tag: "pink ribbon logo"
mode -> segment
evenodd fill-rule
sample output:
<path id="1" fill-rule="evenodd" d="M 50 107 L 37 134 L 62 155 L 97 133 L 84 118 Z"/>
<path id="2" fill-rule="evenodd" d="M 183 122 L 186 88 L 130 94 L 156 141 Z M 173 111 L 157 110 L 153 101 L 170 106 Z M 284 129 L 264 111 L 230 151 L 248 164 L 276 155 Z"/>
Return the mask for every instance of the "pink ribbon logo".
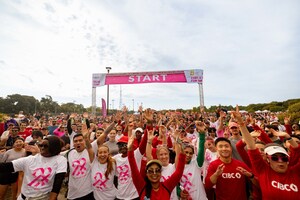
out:
<path id="1" fill-rule="evenodd" d="M 48 168 L 39 168 L 35 169 L 32 175 L 35 177 L 34 180 L 33 180 L 27 185 L 35 188 L 37 188 L 39 186 L 43 186 L 47 183 L 49 182 L 49 177 L 51 174 L 52 170 L 49 166 Z"/>
<path id="2" fill-rule="evenodd" d="M 121 184 L 124 184 L 128 182 L 129 180 L 130 175 L 129 174 L 129 166 L 125 164 L 126 165 L 120 166 L 117 167 L 117 168 L 119 175 L 119 180 Z"/>
<path id="3" fill-rule="evenodd" d="M 85 175 L 87 170 L 86 165 L 85 167 L 86 163 L 86 159 L 85 158 L 81 158 L 81 159 L 73 161 L 72 166 L 74 169 L 73 173 L 72 171 L 72 176 L 79 177 L 81 177 Z"/>
<path id="4" fill-rule="evenodd" d="M 189 177 L 192 177 L 192 173 L 188 173 L 187 175 L 185 174 L 183 174 L 180 182 L 184 189 L 188 191 L 190 190 L 192 185 L 194 185 L 189 181 Z"/>
<path id="5" fill-rule="evenodd" d="M 97 172 L 94 177 L 93 176 L 95 183 L 94 181 L 93 186 L 97 188 L 102 191 L 106 186 L 106 181 L 107 183 L 108 179 L 103 179 L 106 177 L 102 174 L 103 173 Z"/>
<path id="6" fill-rule="evenodd" d="M 205 156 L 205 160 L 207 160 L 210 164 L 210 162 L 212 158 L 212 156 L 208 153 L 206 153 Z"/>
<path id="7" fill-rule="evenodd" d="M 167 177 L 162 176 L 161 177 L 160 181 L 163 182 L 170 178 L 170 176 L 165 176 Z"/>

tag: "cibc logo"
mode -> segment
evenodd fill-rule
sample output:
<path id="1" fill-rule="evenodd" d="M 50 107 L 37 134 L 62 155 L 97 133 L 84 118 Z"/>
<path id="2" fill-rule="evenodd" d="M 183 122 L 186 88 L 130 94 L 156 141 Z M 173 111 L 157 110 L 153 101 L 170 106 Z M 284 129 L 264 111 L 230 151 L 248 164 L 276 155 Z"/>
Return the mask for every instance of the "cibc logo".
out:
<path id="1" fill-rule="evenodd" d="M 229 179 L 240 179 L 241 178 L 241 174 L 237 172 L 238 173 L 222 173 L 222 178 Z"/>
<path id="2" fill-rule="evenodd" d="M 281 190 L 291 191 L 298 192 L 298 187 L 294 184 L 293 183 L 289 184 L 283 184 L 276 181 L 272 181 L 271 184 L 272 186 Z"/>

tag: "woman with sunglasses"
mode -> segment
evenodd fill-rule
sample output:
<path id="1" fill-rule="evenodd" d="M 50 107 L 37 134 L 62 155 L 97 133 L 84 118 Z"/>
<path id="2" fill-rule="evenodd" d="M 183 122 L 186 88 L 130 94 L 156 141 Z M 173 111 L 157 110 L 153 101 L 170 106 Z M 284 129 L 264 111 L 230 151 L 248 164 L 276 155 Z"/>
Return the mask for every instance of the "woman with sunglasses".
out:
<path id="1" fill-rule="evenodd" d="M 137 165 L 133 151 L 133 147 L 134 135 L 128 140 L 128 157 L 130 165 L 132 176 L 133 182 L 139 194 L 139 199 L 143 200 L 145 199 L 150 200 L 166 199 L 170 199 L 171 193 L 179 182 L 183 172 L 184 166 L 185 155 L 184 154 L 182 149 L 178 161 L 179 161 L 175 171 L 172 175 L 162 182 L 161 183 L 162 171 L 162 162 L 158 160 L 150 160 L 146 165 L 146 176 L 144 179 L 138 169 Z"/>
<path id="2" fill-rule="evenodd" d="M 250 159 L 252 166 L 252 168 L 259 181 L 262 193 L 262 199 L 274 199 L 278 200 L 285 199 L 299 199 L 300 179 L 300 162 L 293 166 L 289 166 L 289 160 L 290 158 L 286 150 L 282 146 L 272 143 L 265 146 L 264 152 L 267 157 L 267 162 L 264 161 L 260 153 L 256 147 L 255 143 L 246 126 L 239 112 L 238 105 L 236 111 L 232 111 L 235 118 L 238 122 L 243 138 L 248 146 Z M 290 141 L 291 145 L 297 147 L 293 149 L 296 155 L 300 155 L 300 148 L 290 136 L 286 135 L 286 139 Z"/>
<path id="3" fill-rule="evenodd" d="M 152 152 L 156 152 L 157 153 L 153 155 L 155 156 L 156 154 L 156 158 L 161 162 L 162 168 L 160 181 L 163 182 L 175 172 L 175 165 L 170 163 L 170 152 L 166 144 L 161 145 L 157 145 L 157 147 L 156 148 L 152 148 L 153 140 L 155 137 L 154 132 L 153 130 L 149 130 L 148 133 L 148 137 L 146 149 L 146 156 L 148 161 L 153 160 Z M 176 200 L 178 199 L 176 191 L 176 187 L 171 193 L 171 195 L 170 199 L 172 200 Z M 177 130 L 178 131 L 178 135 L 179 135 L 179 131 Z"/>
<path id="4" fill-rule="evenodd" d="M 39 145 L 40 149 L 40 153 L 34 156 L 30 156 L 18 159 L 11 162 L 4 163 L 0 163 L 0 171 L 4 173 L 23 171 L 24 175 L 21 192 L 17 199 L 20 200 L 30 199 L 49 200 L 56 200 L 62 184 L 64 178 L 67 170 L 67 161 L 64 157 L 59 155 L 62 145 L 62 141 L 56 136 L 49 136 L 43 140 Z"/>
<path id="5" fill-rule="evenodd" d="M 4 199 L 6 193 L 9 185 L 13 186 L 12 187 L 11 189 L 12 195 L 13 200 L 15 200 L 17 196 L 17 186 L 18 172 L 13 172 L 11 173 L 0 173 L 0 199 Z M 0 155 L 0 162 L 10 162 L 19 158 L 27 156 L 24 147 L 24 139 L 20 137 L 19 137 L 17 138 L 16 138 L 13 144 L 13 148 Z"/>

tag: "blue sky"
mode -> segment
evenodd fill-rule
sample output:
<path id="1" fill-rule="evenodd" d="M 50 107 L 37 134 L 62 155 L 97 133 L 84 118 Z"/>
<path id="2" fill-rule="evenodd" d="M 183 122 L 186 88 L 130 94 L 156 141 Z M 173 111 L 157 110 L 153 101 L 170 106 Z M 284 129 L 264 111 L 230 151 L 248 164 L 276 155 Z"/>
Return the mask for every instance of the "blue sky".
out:
<path id="1" fill-rule="evenodd" d="M 111 73 L 195 69 L 204 69 L 204 102 L 206 106 L 217 105 L 247 105 L 253 103 L 267 103 L 273 101 L 282 101 L 294 98 L 300 98 L 300 66 L 300 40 L 300 1 L 294 0 L 289 1 L 269 0 L 263 1 L 253 0 L 249 1 L 183 0 L 162 1 L 118 0 L 101 1 L 93 0 L 73 0 L 42 1 L 2 0 L 0 4 L 0 69 L 1 72 L 0 91 L 1 98 L 16 93 L 40 98 L 49 95 L 59 103 L 75 102 L 87 106 L 91 106 L 91 79 L 93 73 L 106 73 L 106 66 L 112 67 Z M 131 108 L 142 103 L 144 107 L 159 109 L 191 108 L 199 105 L 199 92 L 197 84 L 181 84 L 156 84 L 122 85 L 122 103 Z M 119 108 L 120 86 L 110 86 L 110 107 Z M 97 91 L 97 106 L 102 98 L 106 98 L 106 87 L 99 87 Z"/>

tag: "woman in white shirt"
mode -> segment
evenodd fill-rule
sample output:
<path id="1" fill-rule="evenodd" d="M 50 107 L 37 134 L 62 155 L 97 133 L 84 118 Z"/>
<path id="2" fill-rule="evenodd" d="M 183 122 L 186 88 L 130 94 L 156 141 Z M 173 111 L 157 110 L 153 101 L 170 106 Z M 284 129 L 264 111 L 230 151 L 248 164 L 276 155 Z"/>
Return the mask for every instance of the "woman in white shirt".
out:
<path id="1" fill-rule="evenodd" d="M 97 199 L 102 199 L 111 200 L 115 199 L 117 190 L 114 184 L 114 176 L 116 173 L 116 162 L 111 156 L 109 152 L 109 147 L 105 145 L 102 145 L 98 147 L 97 158 L 92 162 L 91 171 L 92 183 L 94 198 Z"/>
<path id="2" fill-rule="evenodd" d="M 5 163 L 0 163 L 0 171 L 7 173 L 12 172 L 23 171 L 24 175 L 21 192 L 17 199 L 22 200 L 29 198 L 37 198 L 40 200 L 56 200 L 61 187 L 61 185 L 67 170 L 67 161 L 64 157 L 59 155 L 63 142 L 56 136 L 49 136 L 43 140 L 39 145 L 40 149 L 40 153 L 34 156 L 30 156 L 18 159 L 11 162 Z"/>

